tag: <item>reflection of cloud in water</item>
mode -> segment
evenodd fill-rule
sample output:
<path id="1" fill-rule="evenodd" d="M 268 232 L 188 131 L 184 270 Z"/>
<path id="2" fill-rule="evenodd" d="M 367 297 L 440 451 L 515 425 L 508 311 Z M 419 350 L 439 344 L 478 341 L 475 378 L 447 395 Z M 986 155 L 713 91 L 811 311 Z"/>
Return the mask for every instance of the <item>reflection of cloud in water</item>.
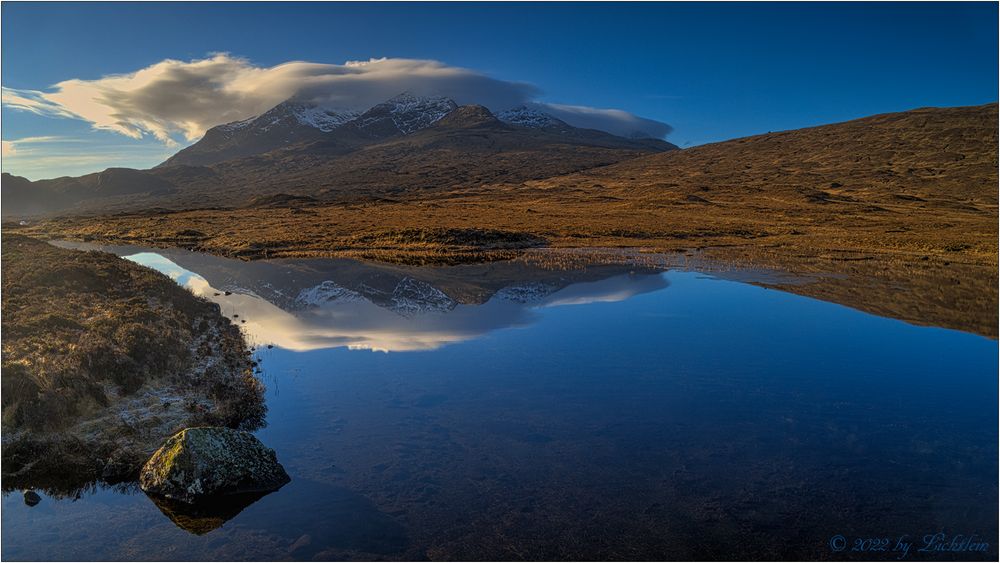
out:
<path id="1" fill-rule="evenodd" d="M 155 253 L 144 252 L 125 257 L 164 273 L 196 294 L 219 304 L 227 316 L 238 314 L 243 328 L 254 342 L 300 351 L 337 347 L 383 351 L 433 350 L 447 344 L 470 340 L 498 329 L 528 325 L 538 318 L 537 308 L 621 301 L 635 295 L 665 288 L 669 282 L 660 274 L 620 275 L 598 281 L 573 284 L 552 293 L 527 300 L 505 298 L 510 292 L 502 292 L 485 303 L 478 305 L 458 304 L 448 311 L 432 310 L 419 314 L 404 315 L 363 298 L 335 301 L 289 312 L 254 294 L 234 293 L 228 296 L 211 286 L 206 279 Z"/>
<path id="2" fill-rule="evenodd" d="M 582 282 L 568 286 L 552 294 L 544 302 L 544 306 L 579 305 L 602 302 L 616 302 L 623 301 L 639 294 L 655 291 L 667 287 L 668 283 L 665 277 L 657 274 L 652 274 L 631 276 L 627 275 L 617 276 L 593 282 Z"/>

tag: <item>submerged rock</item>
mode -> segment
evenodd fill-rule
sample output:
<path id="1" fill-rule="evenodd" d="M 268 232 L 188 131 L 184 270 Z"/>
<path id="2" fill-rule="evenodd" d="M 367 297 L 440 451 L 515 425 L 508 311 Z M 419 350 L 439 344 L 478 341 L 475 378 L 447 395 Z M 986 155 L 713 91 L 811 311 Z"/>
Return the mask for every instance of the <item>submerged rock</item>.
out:
<path id="1" fill-rule="evenodd" d="M 265 446 L 250 433 L 222 427 L 199 427 L 184 429 L 168 439 L 147 461 L 140 474 L 140 486 L 145 492 L 188 503 L 194 503 L 207 497 L 273 491 L 289 482 L 290 478 L 277 460 L 273 450 Z"/>

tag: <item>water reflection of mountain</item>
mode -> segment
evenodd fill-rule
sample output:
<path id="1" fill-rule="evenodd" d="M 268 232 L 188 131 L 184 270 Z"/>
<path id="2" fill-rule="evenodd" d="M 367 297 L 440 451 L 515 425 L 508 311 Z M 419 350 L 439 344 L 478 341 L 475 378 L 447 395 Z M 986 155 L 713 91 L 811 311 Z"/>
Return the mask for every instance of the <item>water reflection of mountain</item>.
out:
<path id="1" fill-rule="evenodd" d="M 196 293 L 219 303 L 225 314 L 235 317 L 257 344 L 273 344 L 298 351 L 341 346 L 385 351 L 433 349 L 449 343 L 472 339 L 498 329 L 527 325 L 536 318 L 538 308 L 604 301 L 618 301 L 668 286 L 659 269 L 617 264 L 602 264 L 555 270 L 517 261 L 437 267 L 418 267 L 371 263 L 345 259 L 272 260 L 247 262 L 181 250 L 150 250 L 132 247 L 106 247 L 102 248 L 164 272 Z"/>

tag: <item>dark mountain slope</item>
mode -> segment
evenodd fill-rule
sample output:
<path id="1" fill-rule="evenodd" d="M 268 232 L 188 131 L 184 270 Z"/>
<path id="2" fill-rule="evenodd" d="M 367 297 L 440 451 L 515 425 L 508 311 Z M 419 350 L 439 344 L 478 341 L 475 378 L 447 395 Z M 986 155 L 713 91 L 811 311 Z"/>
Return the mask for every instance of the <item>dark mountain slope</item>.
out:
<path id="1" fill-rule="evenodd" d="M 380 140 L 402 135 L 410 134 L 430 126 L 458 107 L 454 101 L 443 97 L 418 97 L 407 91 L 393 98 L 371 108 L 347 125 L 346 129 L 362 138 Z"/>
<path id="2" fill-rule="evenodd" d="M 272 152 L 252 158 L 225 162 L 214 167 L 230 184 L 255 193 L 280 192 L 329 197 L 399 194 L 411 190 L 444 190 L 458 187 L 471 188 L 498 182 L 520 182 L 618 162 L 673 147 L 667 143 L 652 149 L 648 140 L 636 141 L 598 132 L 579 130 L 579 134 L 571 136 L 543 129 L 532 129 L 504 124 L 483 106 L 461 106 L 426 128 L 407 135 L 392 136 L 387 140 L 332 157 L 340 144 L 323 141 Z"/>
<path id="3" fill-rule="evenodd" d="M 200 141 L 182 150 L 160 165 L 160 167 L 178 165 L 205 165 L 267 152 L 304 142 L 319 140 L 357 116 L 357 112 L 326 110 L 311 104 L 301 103 L 289 100 L 255 118 L 221 125 L 209 129 Z"/>
<path id="4" fill-rule="evenodd" d="M 2 180 L 2 199 L 4 216 L 42 214 L 79 205 L 93 201 L 112 201 L 124 198 L 137 201 L 167 197 L 174 192 L 175 187 L 172 181 L 153 172 L 122 168 L 110 168 L 104 171 L 79 177 L 64 177 L 33 182 L 24 178 L 4 173 Z"/>

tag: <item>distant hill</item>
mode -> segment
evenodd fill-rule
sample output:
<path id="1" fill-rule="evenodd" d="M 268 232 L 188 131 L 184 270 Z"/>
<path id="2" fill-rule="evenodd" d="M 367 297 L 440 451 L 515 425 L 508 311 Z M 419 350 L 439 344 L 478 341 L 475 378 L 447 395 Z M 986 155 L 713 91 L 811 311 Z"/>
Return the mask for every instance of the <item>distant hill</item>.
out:
<path id="1" fill-rule="evenodd" d="M 914 204 L 918 207 L 939 207 L 973 211 L 980 205 L 996 206 L 997 200 L 998 136 L 998 107 L 996 103 L 979 106 L 950 108 L 927 108 L 868 117 L 847 122 L 743 138 L 668 153 L 646 156 L 609 166 L 541 181 L 534 185 L 552 188 L 590 183 L 628 192 L 632 198 L 654 197 L 661 200 L 671 200 L 732 202 L 736 200 L 772 208 L 820 206 L 827 204 Z"/>
<path id="2" fill-rule="evenodd" d="M 120 199 L 125 196 L 135 200 L 154 197 L 165 197 L 175 191 L 175 183 L 152 172 L 123 168 L 110 168 L 103 171 L 78 177 L 64 177 L 33 182 L 21 177 L 3 172 L 1 190 L 4 217 L 15 215 L 31 215 L 48 213 L 69 208 L 82 202 Z"/>
<path id="3" fill-rule="evenodd" d="M 450 99 L 401 94 L 361 113 L 345 110 L 333 110 L 289 99 L 257 117 L 211 128 L 203 138 L 149 171 L 114 169 L 77 178 L 34 181 L 4 175 L 3 216 L 12 217 L 69 211 L 85 213 L 135 210 L 152 207 L 185 208 L 246 205 L 252 198 L 280 194 L 326 198 L 377 196 L 414 190 L 442 189 L 462 184 L 471 189 L 485 183 L 525 181 L 610 164 L 650 153 L 677 149 L 674 145 L 658 139 L 628 139 L 599 131 L 576 128 L 542 112 L 520 108 L 495 116 L 483 106 L 459 106 Z"/>

